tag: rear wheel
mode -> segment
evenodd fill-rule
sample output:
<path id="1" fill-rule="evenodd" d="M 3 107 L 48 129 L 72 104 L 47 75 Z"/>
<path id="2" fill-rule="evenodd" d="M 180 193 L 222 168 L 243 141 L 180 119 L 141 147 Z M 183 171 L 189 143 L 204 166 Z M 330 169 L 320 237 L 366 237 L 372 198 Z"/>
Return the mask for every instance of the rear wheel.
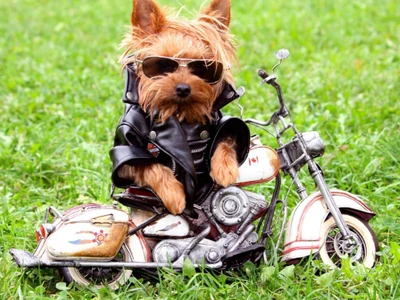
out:
<path id="1" fill-rule="evenodd" d="M 77 268 L 69 267 L 58 268 L 61 275 L 67 283 L 74 281 L 80 284 L 86 285 L 93 284 L 95 287 L 100 288 L 106 285 L 113 290 L 117 289 L 127 281 L 132 274 L 132 270 L 128 270 L 121 268 L 97 267 L 81 267 Z M 115 257 L 112 261 L 115 262 L 125 262 L 132 261 L 131 257 L 129 254 L 127 246 L 124 243 L 121 248 Z"/>
<path id="2" fill-rule="evenodd" d="M 343 214 L 344 220 L 349 228 L 351 237 L 349 241 L 343 239 L 339 229 L 334 221 L 333 217 L 329 217 L 324 223 L 321 229 L 321 238 L 324 242 L 319 252 L 320 259 L 326 264 L 335 267 L 341 267 L 341 261 L 343 257 L 348 256 L 351 262 L 357 262 L 362 264 L 368 268 L 372 268 L 374 265 L 376 257 L 376 253 L 379 248 L 377 239 L 375 234 L 367 222 L 351 215 Z"/>

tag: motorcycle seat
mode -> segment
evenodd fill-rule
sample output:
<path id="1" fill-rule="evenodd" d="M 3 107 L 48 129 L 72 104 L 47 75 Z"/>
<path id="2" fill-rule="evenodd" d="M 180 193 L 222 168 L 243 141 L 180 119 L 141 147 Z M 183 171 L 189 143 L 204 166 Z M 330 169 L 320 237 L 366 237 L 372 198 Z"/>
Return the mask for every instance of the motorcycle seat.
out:
<path id="1" fill-rule="evenodd" d="M 160 208 L 165 209 L 162 200 L 150 189 L 133 186 L 128 188 L 121 194 L 114 198 L 122 204 L 129 207 L 137 208 L 145 210 L 154 211 L 156 208 L 158 212 Z"/>

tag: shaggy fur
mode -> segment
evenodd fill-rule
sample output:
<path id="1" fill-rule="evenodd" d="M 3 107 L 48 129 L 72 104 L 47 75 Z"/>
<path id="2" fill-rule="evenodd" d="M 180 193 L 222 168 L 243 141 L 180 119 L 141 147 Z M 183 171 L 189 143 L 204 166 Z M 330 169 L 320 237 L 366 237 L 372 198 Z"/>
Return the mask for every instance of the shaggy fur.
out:
<path id="1" fill-rule="evenodd" d="M 162 56 L 178 58 L 217 60 L 223 62 L 225 67 L 236 61 L 235 50 L 231 36 L 228 31 L 230 20 L 230 0 L 213 0 L 194 20 L 186 20 L 179 18 L 177 14 L 167 14 L 153 0 L 134 0 L 134 8 L 131 16 L 132 30 L 121 44 L 126 49 L 120 60 L 125 64 L 142 60 L 147 56 Z M 222 79 L 219 83 L 211 85 L 189 72 L 188 68 L 180 67 L 175 72 L 160 76 L 148 78 L 144 75 L 138 63 L 137 73 L 140 78 L 138 90 L 139 94 L 139 103 L 143 110 L 151 114 L 156 110 L 159 112 L 159 121 L 164 122 L 173 114 L 181 121 L 205 123 L 211 116 L 211 111 L 213 103 L 222 90 L 224 80 L 233 84 L 233 77 L 229 70 L 225 71 Z M 162 200 L 167 209 L 174 214 L 180 214 L 185 207 L 185 196 L 183 186 L 174 176 L 171 170 L 160 164 L 143 167 L 124 166 L 119 171 L 119 176 L 132 179 L 140 186 L 150 186 Z M 219 143 L 212 158 L 210 174 L 214 181 L 223 186 L 227 186 L 235 182 L 238 175 L 238 166 L 236 158 L 235 143 L 232 139 Z M 188 84 L 192 92 L 186 97 L 179 97 L 176 92 L 176 86 L 181 83 Z M 126 57 L 130 52 L 134 52 L 134 56 Z"/>

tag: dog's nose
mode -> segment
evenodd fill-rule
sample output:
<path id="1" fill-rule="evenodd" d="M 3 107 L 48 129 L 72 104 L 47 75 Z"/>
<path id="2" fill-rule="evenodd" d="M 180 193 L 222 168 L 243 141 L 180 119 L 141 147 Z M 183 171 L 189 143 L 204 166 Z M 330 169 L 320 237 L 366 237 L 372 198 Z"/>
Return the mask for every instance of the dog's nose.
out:
<path id="1" fill-rule="evenodd" d="M 178 83 L 176 87 L 176 92 L 177 96 L 184 98 L 185 97 L 189 96 L 191 92 L 191 88 L 189 84 L 182 83 Z"/>

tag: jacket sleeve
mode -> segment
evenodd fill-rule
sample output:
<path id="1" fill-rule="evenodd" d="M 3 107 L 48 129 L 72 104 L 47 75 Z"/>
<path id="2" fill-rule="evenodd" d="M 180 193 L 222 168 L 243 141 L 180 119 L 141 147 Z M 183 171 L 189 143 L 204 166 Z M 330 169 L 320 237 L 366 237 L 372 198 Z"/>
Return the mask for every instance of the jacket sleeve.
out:
<path id="1" fill-rule="evenodd" d="M 118 187 L 126 187 L 133 184 L 132 181 L 118 176 L 118 169 L 122 166 L 126 164 L 134 166 L 137 165 L 148 165 L 155 162 L 155 158 L 151 155 L 147 149 L 148 122 L 146 116 L 138 106 L 134 104 L 126 104 L 125 112 L 120 121 L 117 127 L 115 135 L 114 146 L 109 153 L 113 164 L 112 175 L 111 175 L 113 183 Z"/>
<path id="2" fill-rule="evenodd" d="M 210 159 L 213 154 L 219 142 L 226 138 L 232 138 L 235 140 L 237 157 L 240 166 L 245 160 L 248 154 L 250 145 L 250 132 L 247 126 L 240 118 L 234 117 L 225 116 L 220 118 L 217 122 L 213 139 L 210 150 Z"/>

